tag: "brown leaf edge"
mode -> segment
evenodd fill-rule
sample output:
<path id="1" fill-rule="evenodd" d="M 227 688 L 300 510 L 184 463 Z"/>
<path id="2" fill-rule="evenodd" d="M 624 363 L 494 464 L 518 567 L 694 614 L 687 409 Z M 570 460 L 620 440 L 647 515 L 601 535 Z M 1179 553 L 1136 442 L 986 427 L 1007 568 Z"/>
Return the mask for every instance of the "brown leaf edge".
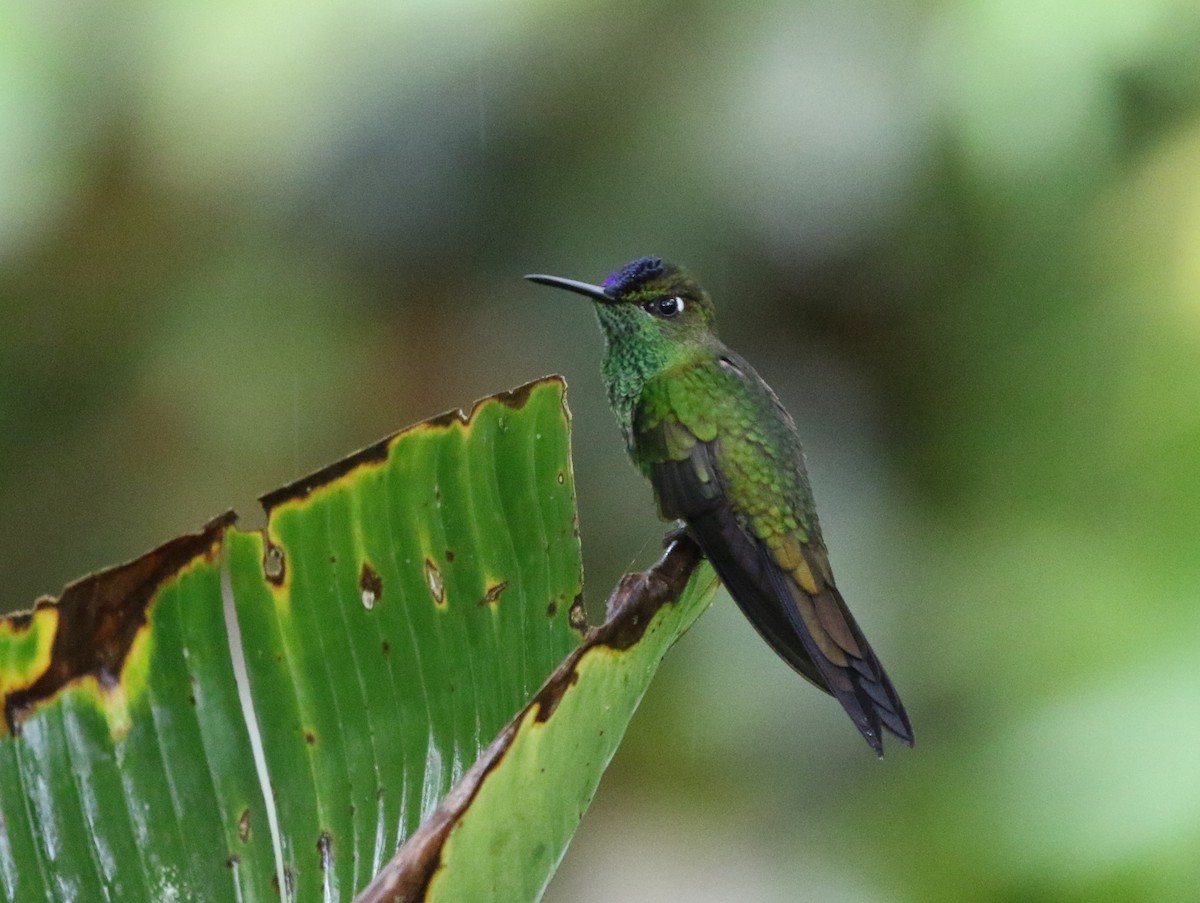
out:
<path id="1" fill-rule="evenodd" d="M 236 515 L 231 510 L 209 521 L 199 532 L 179 536 L 132 560 L 97 572 L 68 584 L 58 599 L 46 596 L 36 600 L 35 611 L 50 606 L 57 610 L 57 625 L 46 669 L 28 685 L 11 690 L 3 699 L 4 723 L 1 732 L 19 737 L 22 723 L 40 704 L 52 699 L 66 687 L 86 676 L 94 676 L 104 687 L 116 686 L 137 633 L 148 625 L 148 610 L 162 587 L 196 559 L 215 560 L 227 529 L 235 523 Z M 5 617 L 12 630 L 28 628 L 34 613 L 20 612 Z"/>
<path id="2" fill-rule="evenodd" d="M 301 501 L 317 491 L 325 488 L 361 467 L 377 466 L 386 462 L 393 446 L 407 435 L 424 431 L 443 430 L 455 424 L 470 427 L 479 411 L 488 405 L 498 403 L 514 411 L 524 409 L 535 389 L 551 384 L 558 384 L 565 416 L 571 418 L 565 402 L 566 382 L 562 376 L 552 374 L 531 381 L 515 388 L 478 399 L 468 411 L 456 408 L 402 429 L 307 475 L 264 494 L 258 500 L 268 517 L 279 507 L 290 502 Z"/>
<path id="3" fill-rule="evenodd" d="M 703 555 L 697 545 L 687 536 L 676 537 L 659 561 L 647 571 L 624 575 L 608 599 L 606 622 L 588 631 L 583 642 L 554 671 L 528 705 L 511 720 L 431 814 L 362 892 L 355 899 L 355 903 L 416 903 L 425 899 L 432 880 L 442 865 L 443 850 L 450 833 L 463 816 L 488 777 L 503 760 L 513 742 L 519 725 L 531 710 L 536 709 L 535 721 L 547 721 L 569 688 L 578 680 L 578 663 L 594 648 L 628 649 L 639 641 L 652 618 L 665 604 L 677 602 Z"/>
<path id="4" fill-rule="evenodd" d="M 213 560 L 218 553 L 226 532 L 238 519 L 231 509 L 208 522 L 199 532 L 181 535 L 128 562 L 106 568 L 69 583 L 58 598 L 46 595 L 36 600 L 33 611 L 19 611 L 0 617 L 13 633 L 29 628 L 34 612 L 46 607 L 55 608 L 58 622 L 46 670 L 0 696 L 3 712 L 0 735 L 20 736 L 22 723 L 40 706 L 83 677 L 93 676 L 105 687 L 115 686 L 138 631 L 146 627 L 148 610 L 160 588 L 198 556 Z M 393 445 L 408 433 L 449 427 L 456 423 L 469 427 L 485 404 L 499 403 L 515 411 L 524 408 L 535 390 L 547 384 L 558 385 L 564 414 L 569 421 L 565 379 L 553 374 L 475 401 L 469 411 L 454 409 L 405 428 L 308 475 L 264 494 L 259 500 L 269 518 L 277 506 L 300 500 L 362 467 L 384 463 Z M 264 569 L 272 583 L 283 583 L 283 561 L 269 559 Z M 264 531 L 264 543 L 269 553 L 281 554 Z"/>

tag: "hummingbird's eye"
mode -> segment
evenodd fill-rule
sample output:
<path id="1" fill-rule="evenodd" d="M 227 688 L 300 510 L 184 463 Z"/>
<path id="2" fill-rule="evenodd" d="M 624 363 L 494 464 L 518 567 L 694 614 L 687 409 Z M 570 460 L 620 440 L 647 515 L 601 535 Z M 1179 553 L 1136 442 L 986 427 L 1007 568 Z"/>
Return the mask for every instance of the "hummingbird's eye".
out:
<path id="1" fill-rule="evenodd" d="M 685 307 L 683 297 L 673 296 L 655 299 L 646 303 L 645 308 L 650 314 L 663 318 L 672 318 L 681 312 Z"/>

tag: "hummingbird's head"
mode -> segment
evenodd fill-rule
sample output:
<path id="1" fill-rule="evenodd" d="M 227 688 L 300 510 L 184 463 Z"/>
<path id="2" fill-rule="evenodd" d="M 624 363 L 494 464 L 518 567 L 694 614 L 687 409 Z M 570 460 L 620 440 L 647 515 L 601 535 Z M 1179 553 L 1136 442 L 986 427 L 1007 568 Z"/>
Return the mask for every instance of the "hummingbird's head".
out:
<path id="1" fill-rule="evenodd" d="M 593 300 L 602 326 L 610 344 L 620 345 L 633 344 L 663 347 L 691 345 L 715 334 L 715 318 L 712 302 L 702 287 L 682 268 L 656 257 L 642 257 L 618 269 L 599 286 L 553 276 L 528 275 L 529 280 L 581 294 Z"/>

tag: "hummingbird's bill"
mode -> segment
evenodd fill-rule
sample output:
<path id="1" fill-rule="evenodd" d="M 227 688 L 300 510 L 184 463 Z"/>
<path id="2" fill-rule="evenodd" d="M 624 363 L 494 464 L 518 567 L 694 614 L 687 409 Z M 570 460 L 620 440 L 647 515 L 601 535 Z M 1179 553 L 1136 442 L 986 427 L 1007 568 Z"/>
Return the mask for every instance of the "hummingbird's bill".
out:
<path id="1" fill-rule="evenodd" d="M 607 292 L 603 287 L 565 278 L 547 275 L 531 274 L 523 277 L 533 282 L 563 289 L 586 296 L 594 300 L 606 303 L 614 303 L 617 299 Z"/>

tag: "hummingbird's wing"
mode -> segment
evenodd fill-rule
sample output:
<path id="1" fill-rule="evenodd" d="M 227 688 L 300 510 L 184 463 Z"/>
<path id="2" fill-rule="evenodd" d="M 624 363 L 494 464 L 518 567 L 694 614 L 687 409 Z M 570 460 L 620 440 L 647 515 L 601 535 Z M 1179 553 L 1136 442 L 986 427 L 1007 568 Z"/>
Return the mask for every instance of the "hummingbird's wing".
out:
<path id="1" fill-rule="evenodd" d="M 794 511 L 798 519 L 807 513 L 809 522 L 786 530 L 787 518 L 776 519 L 785 529 L 772 530 L 756 517 L 732 484 L 745 473 L 734 473 L 756 457 L 761 461 L 792 455 L 788 467 L 800 468 L 798 439 L 793 450 L 755 432 L 711 430 L 709 421 L 720 418 L 719 406 L 706 408 L 704 423 L 689 424 L 687 408 L 651 401 L 636 416 L 639 453 L 665 519 L 682 518 L 742 611 L 772 648 L 794 669 L 838 700 L 873 749 L 882 756 L 881 726 L 911 746 L 914 734 L 903 706 L 884 669 L 845 604 L 835 585 L 812 512 Z M 804 509 L 805 501 L 786 479 L 771 507 Z M 750 377 L 738 370 L 736 376 L 757 380 L 787 429 L 795 431 L 771 392 L 750 369 Z"/>

